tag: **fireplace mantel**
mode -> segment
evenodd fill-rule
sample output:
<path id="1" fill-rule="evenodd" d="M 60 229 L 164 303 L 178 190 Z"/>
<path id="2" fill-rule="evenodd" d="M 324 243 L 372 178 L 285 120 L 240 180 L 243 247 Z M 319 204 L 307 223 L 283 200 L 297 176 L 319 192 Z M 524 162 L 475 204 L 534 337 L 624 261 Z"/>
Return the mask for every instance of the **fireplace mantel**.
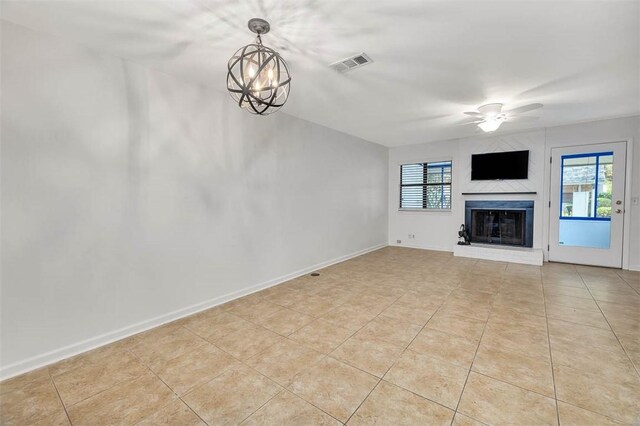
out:
<path id="1" fill-rule="evenodd" d="M 463 192 L 460 194 L 465 195 L 537 195 L 537 192 L 533 191 L 529 192 L 525 192 L 519 191 L 521 192 Z"/>

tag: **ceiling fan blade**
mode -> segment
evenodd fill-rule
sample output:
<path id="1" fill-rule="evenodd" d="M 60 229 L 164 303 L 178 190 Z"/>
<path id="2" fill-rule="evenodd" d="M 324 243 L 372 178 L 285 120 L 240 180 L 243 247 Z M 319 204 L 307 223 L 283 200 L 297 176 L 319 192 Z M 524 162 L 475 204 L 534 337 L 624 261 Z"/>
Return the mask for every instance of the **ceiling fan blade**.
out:
<path id="1" fill-rule="evenodd" d="M 477 120 L 473 121 L 469 121 L 458 123 L 458 125 L 465 125 L 476 124 L 484 122 L 484 120 Z"/>
<path id="2" fill-rule="evenodd" d="M 543 107 L 543 104 L 539 103 L 535 103 L 531 104 L 522 106 L 506 111 L 505 110 L 505 114 L 510 115 L 515 114 L 519 114 L 537 109 Z"/>
<path id="3" fill-rule="evenodd" d="M 537 116 L 522 116 L 519 115 L 515 116 L 509 116 L 507 120 L 509 122 L 526 122 L 535 121 L 539 119 L 539 117 Z"/>
<path id="4" fill-rule="evenodd" d="M 484 114 L 478 112 L 472 111 L 468 111 L 463 113 L 466 115 L 467 115 L 475 117 L 484 117 Z"/>

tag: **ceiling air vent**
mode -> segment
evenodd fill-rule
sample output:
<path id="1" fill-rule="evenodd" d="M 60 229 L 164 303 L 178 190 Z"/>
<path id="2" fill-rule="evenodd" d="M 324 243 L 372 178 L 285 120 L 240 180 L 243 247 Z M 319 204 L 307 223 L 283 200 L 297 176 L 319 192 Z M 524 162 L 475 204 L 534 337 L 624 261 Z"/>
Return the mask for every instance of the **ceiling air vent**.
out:
<path id="1" fill-rule="evenodd" d="M 360 53 L 333 63 L 328 66 L 337 71 L 341 72 L 345 72 L 368 64 L 373 62 L 369 56 L 364 53 Z"/>

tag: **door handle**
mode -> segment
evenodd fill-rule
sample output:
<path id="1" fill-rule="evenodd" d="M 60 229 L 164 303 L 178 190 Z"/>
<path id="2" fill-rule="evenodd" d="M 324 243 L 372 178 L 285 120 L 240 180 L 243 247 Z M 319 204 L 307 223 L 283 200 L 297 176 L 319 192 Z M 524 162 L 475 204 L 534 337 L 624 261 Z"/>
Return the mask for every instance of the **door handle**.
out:
<path id="1" fill-rule="evenodd" d="M 616 208 L 615 213 L 619 214 L 622 213 L 622 209 L 617 209 Z"/>

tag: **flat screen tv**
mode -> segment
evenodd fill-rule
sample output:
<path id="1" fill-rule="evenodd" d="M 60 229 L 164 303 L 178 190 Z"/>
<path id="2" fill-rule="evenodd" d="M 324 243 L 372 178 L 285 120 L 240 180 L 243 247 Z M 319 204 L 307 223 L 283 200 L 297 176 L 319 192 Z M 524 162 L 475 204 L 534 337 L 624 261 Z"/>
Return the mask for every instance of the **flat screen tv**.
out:
<path id="1" fill-rule="evenodd" d="M 503 180 L 528 179 L 528 174 L 529 150 L 523 151 L 499 152 L 472 155 L 471 174 L 471 180 L 475 181 L 482 180 Z"/>

